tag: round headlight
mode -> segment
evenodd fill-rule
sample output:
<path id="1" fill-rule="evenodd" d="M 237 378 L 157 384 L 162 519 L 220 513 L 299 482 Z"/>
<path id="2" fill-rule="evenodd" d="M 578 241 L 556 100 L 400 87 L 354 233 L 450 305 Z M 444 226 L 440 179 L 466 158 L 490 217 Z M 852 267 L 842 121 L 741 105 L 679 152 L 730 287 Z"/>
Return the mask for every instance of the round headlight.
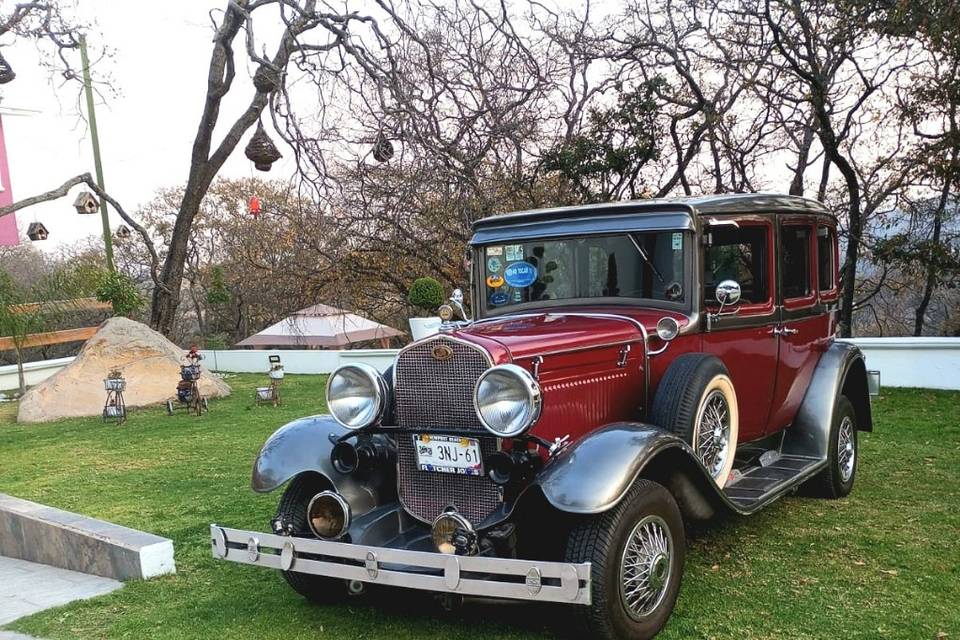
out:
<path id="1" fill-rule="evenodd" d="M 475 409 L 480 422 L 495 435 L 502 437 L 512 437 L 522 434 L 534 424 L 540 416 L 541 406 L 541 391 L 537 382 L 528 371 L 514 364 L 506 364 L 490 368 L 480 376 L 475 389 L 474 398 Z"/>
<path id="2" fill-rule="evenodd" d="M 331 415 L 342 425 L 351 429 L 360 429 L 375 423 L 383 416 L 387 401 L 387 385 L 380 373 L 369 365 L 358 363 L 341 366 L 331 374 L 326 386 L 326 402 Z"/>

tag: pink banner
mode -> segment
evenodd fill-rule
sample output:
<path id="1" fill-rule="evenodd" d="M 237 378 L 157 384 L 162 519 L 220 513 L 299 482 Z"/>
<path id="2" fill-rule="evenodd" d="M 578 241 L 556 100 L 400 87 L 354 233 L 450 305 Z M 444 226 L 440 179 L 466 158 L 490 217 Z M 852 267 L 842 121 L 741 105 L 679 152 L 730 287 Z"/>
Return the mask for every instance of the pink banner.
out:
<path id="1" fill-rule="evenodd" d="M 8 206 L 13 203 L 13 196 L 10 181 L 10 175 L 2 121 L 2 116 L 0 116 L 0 207 Z M 4 216 L 0 217 L 0 246 L 14 246 L 20 244 L 15 212 Z"/>

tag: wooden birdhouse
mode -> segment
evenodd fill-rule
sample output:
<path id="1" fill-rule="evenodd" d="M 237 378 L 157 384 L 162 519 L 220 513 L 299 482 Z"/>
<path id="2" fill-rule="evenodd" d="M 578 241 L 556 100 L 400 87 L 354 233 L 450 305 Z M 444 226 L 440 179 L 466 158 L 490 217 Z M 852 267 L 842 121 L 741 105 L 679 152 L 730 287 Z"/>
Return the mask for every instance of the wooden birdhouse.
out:
<path id="1" fill-rule="evenodd" d="M 79 194 L 74 202 L 74 206 L 79 214 L 96 214 L 99 208 L 99 203 L 95 196 L 92 193 L 84 191 Z"/>
<path id="2" fill-rule="evenodd" d="M 125 225 L 122 224 L 117 227 L 115 234 L 117 238 L 121 240 L 124 239 L 129 238 L 131 234 L 131 230 Z"/>
<path id="3" fill-rule="evenodd" d="M 47 240 L 49 233 L 46 227 L 41 222 L 34 222 L 29 224 L 27 234 L 28 238 L 32 241 L 38 241 Z"/>

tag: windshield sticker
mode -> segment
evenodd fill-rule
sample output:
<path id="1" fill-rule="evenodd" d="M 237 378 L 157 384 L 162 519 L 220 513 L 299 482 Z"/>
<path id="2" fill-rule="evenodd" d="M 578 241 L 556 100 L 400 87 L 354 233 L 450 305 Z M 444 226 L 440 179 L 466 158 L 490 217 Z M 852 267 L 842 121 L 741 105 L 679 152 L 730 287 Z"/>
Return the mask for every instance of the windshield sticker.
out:
<path id="1" fill-rule="evenodd" d="M 521 302 L 522 300 L 522 294 L 521 290 L 517 289 L 518 290 L 515 290 L 513 294 L 513 298 L 514 302 Z"/>
<path id="2" fill-rule="evenodd" d="M 521 261 L 524 259 L 523 250 L 523 245 L 506 245 L 506 261 L 509 262 Z"/>
<path id="3" fill-rule="evenodd" d="M 486 285 L 490 288 L 496 289 L 504 285 L 504 277 L 497 275 L 492 275 L 486 278 Z"/>
<path id="4" fill-rule="evenodd" d="M 508 294 L 504 292 L 497 292 L 490 296 L 489 301 L 490 305 L 495 306 L 506 304 L 508 302 L 509 298 Z"/>
<path id="5" fill-rule="evenodd" d="M 678 251 L 682 250 L 682 233 L 676 232 L 672 234 L 672 251 Z"/>
<path id="6" fill-rule="evenodd" d="M 487 262 L 487 270 L 491 273 L 495 274 L 500 272 L 503 265 L 501 259 L 496 256 L 488 257 Z"/>
<path id="7" fill-rule="evenodd" d="M 501 256 L 503 253 L 503 247 L 499 246 L 491 246 L 486 248 L 486 254 L 489 258 L 489 256 Z"/>
<path id="8" fill-rule="evenodd" d="M 531 285 L 536 281 L 538 273 L 535 266 L 526 262 L 515 262 L 508 265 L 504 271 L 503 279 L 512 287 L 519 288 L 525 288 Z M 510 246 L 508 246 L 508 255 Z"/>

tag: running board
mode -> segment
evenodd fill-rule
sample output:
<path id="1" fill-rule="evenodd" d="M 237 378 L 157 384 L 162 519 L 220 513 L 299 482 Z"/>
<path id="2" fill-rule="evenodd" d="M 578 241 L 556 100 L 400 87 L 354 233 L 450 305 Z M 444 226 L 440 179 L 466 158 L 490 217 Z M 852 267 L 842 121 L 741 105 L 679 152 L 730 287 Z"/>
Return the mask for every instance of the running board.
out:
<path id="1" fill-rule="evenodd" d="M 746 513 L 754 512 L 792 489 L 797 487 L 822 469 L 826 464 L 825 459 L 798 455 L 781 454 L 775 461 L 765 466 L 756 466 L 741 470 L 741 475 L 724 487 L 723 492 L 726 497 L 737 509 Z"/>

